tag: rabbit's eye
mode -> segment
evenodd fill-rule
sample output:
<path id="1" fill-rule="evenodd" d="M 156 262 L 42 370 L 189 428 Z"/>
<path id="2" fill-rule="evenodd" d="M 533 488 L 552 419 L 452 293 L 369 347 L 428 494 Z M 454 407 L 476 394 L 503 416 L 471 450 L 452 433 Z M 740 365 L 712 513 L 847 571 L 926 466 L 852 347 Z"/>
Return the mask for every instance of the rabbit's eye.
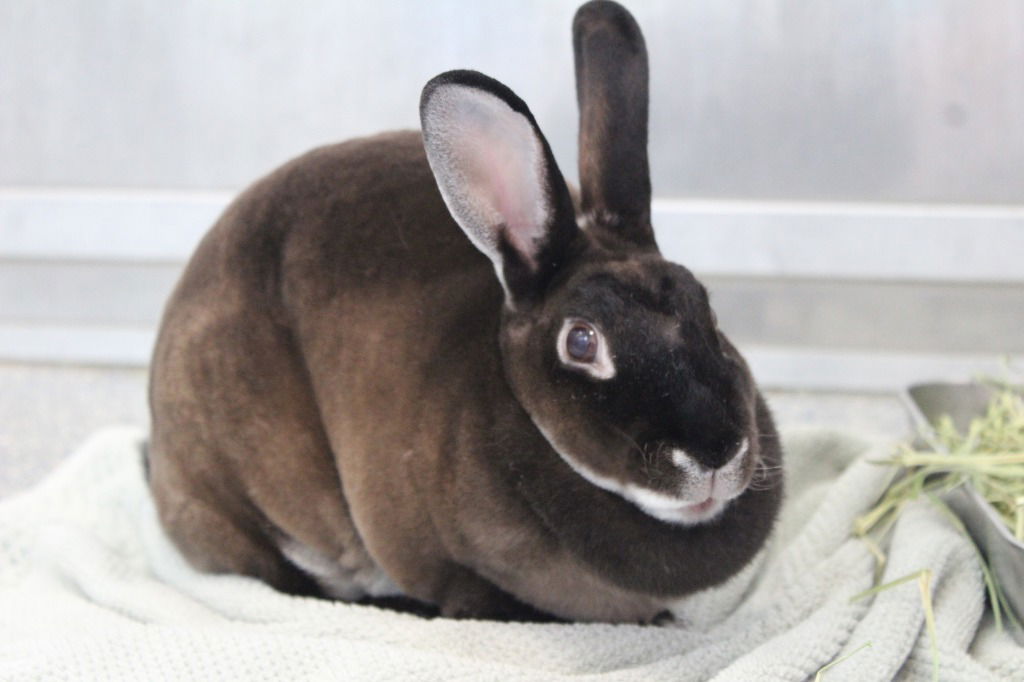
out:
<path id="1" fill-rule="evenodd" d="M 571 358 L 579 362 L 591 362 L 597 357 L 598 343 L 598 335 L 592 326 L 577 322 L 569 331 L 566 337 L 566 351 Z"/>
<path id="2" fill-rule="evenodd" d="M 613 378 L 616 373 L 611 348 L 608 341 L 596 326 L 581 318 L 569 318 L 564 320 L 558 336 L 557 347 L 558 356 L 563 365 L 571 370 L 584 373 L 597 380 L 607 380 Z"/>

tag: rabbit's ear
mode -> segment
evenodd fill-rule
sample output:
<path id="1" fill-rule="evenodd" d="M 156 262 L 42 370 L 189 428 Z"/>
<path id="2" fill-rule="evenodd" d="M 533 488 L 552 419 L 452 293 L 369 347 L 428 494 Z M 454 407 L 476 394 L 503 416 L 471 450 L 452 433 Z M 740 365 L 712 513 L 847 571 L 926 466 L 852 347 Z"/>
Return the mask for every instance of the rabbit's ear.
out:
<path id="1" fill-rule="evenodd" d="M 580 7 L 573 22 L 573 43 L 575 59 L 577 96 L 580 113 L 579 149 L 579 168 L 581 188 L 581 207 L 584 219 L 597 226 L 611 229 L 627 240 L 638 245 L 656 247 L 650 220 L 651 191 L 647 150 L 648 102 L 648 67 L 645 43 L 639 27 L 629 12 L 616 3 L 606 0 L 595 0 Z"/>
<path id="2" fill-rule="evenodd" d="M 419 106 L 428 161 L 449 211 L 476 247 L 492 260 L 510 306 L 541 297 L 553 274 L 566 263 L 571 244 L 578 234 L 571 198 L 548 145 L 523 101 L 504 85 L 478 72 L 452 71 L 437 76 L 425 85 Z"/>

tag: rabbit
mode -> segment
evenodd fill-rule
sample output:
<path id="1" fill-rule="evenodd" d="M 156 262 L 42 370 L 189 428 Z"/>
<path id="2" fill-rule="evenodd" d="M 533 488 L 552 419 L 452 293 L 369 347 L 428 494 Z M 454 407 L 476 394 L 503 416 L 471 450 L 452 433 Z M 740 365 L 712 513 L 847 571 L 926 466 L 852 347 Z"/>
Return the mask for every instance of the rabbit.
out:
<path id="1" fill-rule="evenodd" d="M 688 594 L 720 584 L 750 563 L 769 537 L 783 495 L 782 450 L 771 414 L 741 354 L 718 328 L 705 289 L 689 270 L 660 256 L 651 222 L 647 137 L 647 58 L 644 40 L 632 15 L 614 2 L 596 0 L 579 8 L 572 28 L 580 123 L 578 207 L 530 110 L 508 87 L 476 71 L 449 71 L 427 82 L 420 101 L 421 131 L 390 132 L 315 149 L 257 181 L 233 202 L 201 241 L 166 305 L 151 365 L 148 480 L 161 524 L 178 549 L 197 570 L 253 576 L 284 592 L 351 601 L 405 599 L 443 617 L 656 623 Z"/>

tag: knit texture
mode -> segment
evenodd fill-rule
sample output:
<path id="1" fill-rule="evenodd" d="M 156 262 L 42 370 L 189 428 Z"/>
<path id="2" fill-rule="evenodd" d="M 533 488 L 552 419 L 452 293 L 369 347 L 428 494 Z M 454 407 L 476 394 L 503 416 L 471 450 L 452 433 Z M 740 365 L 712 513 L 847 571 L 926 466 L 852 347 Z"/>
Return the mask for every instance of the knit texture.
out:
<path id="1" fill-rule="evenodd" d="M 421 618 L 372 608 L 283 595 L 250 578 L 199 574 L 189 567 L 161 532 L 142 474 L 140 448 L 144 433 L 119 427 L 98 432 L 38 487 L 0 504 L 0 680 L 322 679 L 507 680 L 607 679 L 612 680 L 807 680 L 826 665 L 869 641 L 872 645 L 826 672 L 826 682 L 848 680 L 929 679 L 932 665 L 918 585 L 914 581 L 851 604 L 850 597 L 874 585 L 875 561 L 865 544 L 849 534 L 853 519 L 874 503 L 887 479 L 887 470 L 867 461 L 891 450 L 850 436 L 817 430 L 786 433 L 787 500 L 771 543 L 756 563 L 728 584 L 683 601 L 675 625 L 663 627 L 502 623 Z M 1024 680 L 1024 649 L 993 625 L 987 612 L 980 566 L 972 546 L 926 501 L 910 506 L 895 527 L 882 582 L 930 568 L 943 680 Z"/>

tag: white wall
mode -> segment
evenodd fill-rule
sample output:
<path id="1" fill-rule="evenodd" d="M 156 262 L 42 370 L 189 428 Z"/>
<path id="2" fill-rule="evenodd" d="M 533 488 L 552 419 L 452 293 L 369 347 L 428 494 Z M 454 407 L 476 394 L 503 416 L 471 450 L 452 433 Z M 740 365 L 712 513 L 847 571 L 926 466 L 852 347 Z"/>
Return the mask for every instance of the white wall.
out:
<path id="1" fill-rule="evenodd" d="M 1014 0 L 789 1 L 653 0 L 629 3 L 648 38 L 652 78 L 651 156 L 658 235 L 667 253 L 707 277 L 723 323 L 749 353 L 761 378 L 776 386 L 888 389 L 912 380 L 996 370 L 1001 352 L 1024 354 L 1024 5 Z M 426 79 L 448 68 L 477 68 L 506 82 L 530 103 L 568 177 L 574 178 L 576 121 L 569 28 L 575 0 L 409 1 L 241 0 L 6 0 L 0 3 L 0 359 L 144 364 L 163 301 L 193 243 L 233 192 L 281 162 L 314 145 L 388 128 L 416 126 L 419 91 Z"/>
<path id="2" fill-rule="evenodd" d="M 575 111 L 569 27 L 577 0 L 374 0 L 181 0 L 4 0 L 0 13 L 0 185 L 191 188 L 235 188 L 312 145 L 389 128 L 415 125 L 419 89 L 432 75 L 450 68 L 478 68 L 506 82 L 532 106 L 568 174 L 574 175 Z M 661 196 L 826 200 L 1020 203 L 1024 177 L 1024 4 L 1015 0 L 909 0 L 887 3 L 840 0 L 689 1 L 651 0 L 629 3 L 645 32 L 651 55 L 652 91 L 651 151 L 655 191 Z"/>

